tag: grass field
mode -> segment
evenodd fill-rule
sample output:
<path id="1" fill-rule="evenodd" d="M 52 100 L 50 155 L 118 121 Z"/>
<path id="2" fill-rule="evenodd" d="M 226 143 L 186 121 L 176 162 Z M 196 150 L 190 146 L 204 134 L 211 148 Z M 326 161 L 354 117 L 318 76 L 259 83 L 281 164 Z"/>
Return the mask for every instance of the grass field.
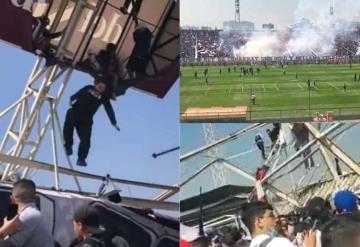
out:
<path id="1" fill-rule="evenodd" d="M 354 74 L 360 75 L 360 64 L 353 64 L 351 69 L 348 64 L 324 65 L 293 65 L 285 66 L 286 74 L 284 75 L 281 67 L 277 65 L 271 66 L 267 69 L 259 65 L 260 73 L 253 76 L 249 75 L 240 75 L 240 66 L 237 66 L 235 73 L 232 65 L 230 74 L 227 67 L 220 66 L 216 67 L 209 67 L 208 84 L 205 83 L 204 71 L 206 67 L 181 67 L 181 112 L 183 112 L 189 107 L 205 107 L 220 106 L 225 107 L 248 106 L 247 120 L 263 119 L 294 118 L 298 117 L 309 118 L 314 116 L 318 112 L 324 114 L 328 111 L 332 111 L 337 119 L 348 119 L 356 115 L 360 115 L 360 80 L 354 81 Z M 253 91 L 256 95 L 256 105 L 251 105 L 250 96 Z M 316 80 L 315 88 L 313 85 L 309 91 L 307 80 Z M 193 76 L 196 70 L 199 77 Z M 347 88 L 346 93 L 344 90 L 344 82 Z M 222 70 L 222 75 L 218 74 L 220 69 Z M 296 74 L 299 74 L 296 80 Z M 250 66 L 242 66 L 248 68 Z"/>

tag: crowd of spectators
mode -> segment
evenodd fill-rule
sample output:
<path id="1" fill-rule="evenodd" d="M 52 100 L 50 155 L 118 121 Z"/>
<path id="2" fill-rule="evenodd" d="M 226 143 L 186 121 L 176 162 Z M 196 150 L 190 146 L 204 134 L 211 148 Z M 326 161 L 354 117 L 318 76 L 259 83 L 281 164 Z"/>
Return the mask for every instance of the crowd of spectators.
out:
<path id="1" fill-rule="evenodd" d="M 358 198 L 354 193 L 348 190 L 342 190 L 335 192 L 331 200 L 327 200 L 320 197 L 314 197 L 309 200 L 304 207 L 298 208 L 286 215 L 278 215 L 272 206 L 266 202 L 259 201 L 243 204 L 239 215 L 243 223 L 242 229 L 234 226 L 226 226 L 217 230 L 213 230 L 193 241 L 192 247 L 340 247 L 360 247 L 360 215 L 358 209 Z"/>

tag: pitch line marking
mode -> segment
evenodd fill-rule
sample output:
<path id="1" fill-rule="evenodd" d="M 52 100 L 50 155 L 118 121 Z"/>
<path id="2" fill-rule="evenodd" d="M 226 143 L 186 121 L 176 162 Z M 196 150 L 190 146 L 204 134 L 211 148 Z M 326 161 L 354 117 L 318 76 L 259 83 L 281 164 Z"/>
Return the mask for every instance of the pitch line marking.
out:
<path id="1" fill-rule="evenodd" d="M 232 89 L 232 86 L 230 86 L 230 88 L 228 94 L 230 94 Z"/>
<path id="2" fill-rule="evenodd" d="M 274 88 L 278 91 L 280 91 L 280 90 L 276 84 L 273 84 Z"/>
<path id="3" fill-rule="evenodd" d="M 262 84 L 262 86 L 265 93 L 266 91 L 264 84 Z"/>
<path id="4" fill-rule="evenodd" d="M 300 89 L 304 89 L 303 88 L 298 82 L 297 85 Z"/>
<path id="5" fill-rule="evenodd" d="M 339 88 L 335 86 L 331 83 L 327 82 L 327 84 L 334 88 L 338 90 Z"/>
<path id="6" fill-rule="evenodd" d="M 209 90 L 209 88 L 207 88 L 206 92 L 205 90 L 205 94 L 206 96 Z"/>

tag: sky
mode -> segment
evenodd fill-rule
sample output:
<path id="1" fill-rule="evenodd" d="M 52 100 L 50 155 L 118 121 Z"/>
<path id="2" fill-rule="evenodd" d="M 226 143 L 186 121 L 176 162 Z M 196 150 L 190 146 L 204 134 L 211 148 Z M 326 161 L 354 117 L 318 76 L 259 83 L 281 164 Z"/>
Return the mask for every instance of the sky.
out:
<path id="1" fill-rule="evenodd" d="M 302 18 L 307 18 L 314 21 L 323 18 L 328 18 L 330 5 L 331 0 L 255 0 L 240 0 L 240 19 L 254 22 L 258 28 L 265 23 L 273 23 L 279 29 L 295 23 Z M 235 0 L 182 0 L 180 4 L 181 26 L 205 26 L 221 28 L 224 21 L 234 20 L 235 16 Z M 360 21 L 360 3 L 356 0 L 334 0 L 334 17 L 337 19 L 344 19 L 350 21 Z"/>
<path id="2" fill-rule="evenodd" d="M 237 139 L 218 146 L 220 156 L 226 158 L 240 154 L 237 158 L 231 159 L 231 162 L 250 174 L 255 174 L 257 168 L 263 165 L 263 161 L 261 157 L 261 153 L 255 145 L 254 138 L 257 133 L 262 134 L 266 146 L 270 146 L 270 140 L 266 133 L 266 129 L 272 127 L 270 123 L 264 127 L 248 133 Z M 181 126 L 181 156 L 206 144 L 204 136 L 203 125 L 197 124 L 183 123 Z M 181 192 L 180 196 L 181 200 L 198 195 L 200 186 L 202 187 L 203 192 L 209 191 L 216 188 L 212 178 L 211 168 L 207 169 L 187 184 L 181 187 Z M 359 123 L 334 139 L 335 144 L 342 148 L 345 152 L 357 162 L 360 162 L 360 153 L 358 152 L 357 145 L 354 145 L 354 140 L 358 140 L 360 136 L 360 126 Z M 289 186 L 289 182 L 298 181 L 305 172 L 308 176 L 304 181 L 304 186 L 311 181 L 318 180 L 320 175 L 325 168 L 323 165 L 318 168 L 306 172 L 303 165 L 294 172 L 292 176 L 287 176 L 277 180 L 273 183 L 285 191 Z M 181 179 L 179 180 L 183 181 L 192 175 L 207 163 L 214 159 L 206 152 L 192 157 L 186 161 L 181 162 L 180 167 Z M 215 138 L 219 139 L 237 131 L 250 126 L 252 124 L 239 124 L 230 123 L 226 124 L 213 124 Z M 253 186 L 251 182 L 243 177 L 234 172 L 224 168 L 225 180 L 226 184 L 249 186 Z M 279 164 L 296 152 L 291 145 L 287 150 L 287 157 L 284 152 L 280 157 Z M 323 159 L 317 152 L 314 156 L 315 164 L 324 164 Z M 328 128 L 328 124 L 322 124 L 321 129 Z M 287 172 L 288 166 L 285 169 L 280 171 L 281 174 Z M 294 165 L 301 159 L 297 159 L 290 165 Z M 346 170 L 343 164 L 340 164 L 342 169 Z"/>
<path id="3" fill-rule="evenodd" d="M 121 132 L 117 132 L 111 125 L 102 106 L 94 117 L 94 123 L 92 131 L 92 140 L 90 152 L 87 160 L 89 165 L 85 168 L 75 167 L 81 171 L 105 176 L 107 173 L 116 178 L 168 185 L 174 185 L 178 183 L 179 169 L 179 152 L 177 151 L 153 159 L 152 154 L 179 146 L 179 82 L 177 82 L 163 99 L 129 89 L 125 95 L 112 102 Z M 0 79 L 2 83 L 2 97 L 0 97 L 0 112 L 20 98 L 35 61 L 35 57 L 31 54 L 8 45 L 0 40 Z M 75 71 L 72 76 L 68 86 L 59 104 L 58 111 L 62 123 L 64 120 L 70 96 L 84 86 L 94 82 L 91 77 L 83 73 Z M 152 199 L 163 191 L 131 186 L 121 185 L 117 187 L 122 190 L 121 195 L 134 197 Z M 37 171 L 32 173 L 31 177 L 38 186 L 54 187 L 54 178 L 53 173 Z M 52 163 L 51 146 L 51 138 L 49 132 L 41 146 L 36 160 Z M 80 180 L 84 191 L 97 192 L 101 182 L 94 182 L 87 180 Z M 61 188 L 68 189 L 76 189 L 73 179 L 61 176 L 60 181 Z M 13 111 L 0 120 L 0 135 L 3 137 L 12 115 Z M 59 147 L 59 162 L 61 166 L 67 167 L 63 151 Z M 79 140 L 75 133 L 74 153 L 76 154 Z M 71 158 L 74 165 L 77 158 L 74 154 Z M 177 195 L 170 199 L 177 202 Z"/>

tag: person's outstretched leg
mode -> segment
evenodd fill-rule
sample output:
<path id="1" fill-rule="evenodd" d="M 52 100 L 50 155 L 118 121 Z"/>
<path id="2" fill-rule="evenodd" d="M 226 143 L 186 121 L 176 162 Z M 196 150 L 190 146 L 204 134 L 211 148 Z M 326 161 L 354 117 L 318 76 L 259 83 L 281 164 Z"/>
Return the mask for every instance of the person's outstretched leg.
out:
<path id="1" fill-rule="evenodd" d="M 75 122 L 74 118 L 74 114 L 73 109 L 69 109 L 66 114 L 66 118 L 64 123 L 63 132 L 64 141 L 64 145 L 66 152 L 67 155 L 71 155 L 73 153 L 72 149 L 73 141 L 74 123 Z"/>
<path id="2" fill-rule="evenodd" d="M 85 166 L 87 165 L 86 160 L 90 148 L 91 142 L 91 140 L 92 120 L 87 120 L 89 121 L 84 121 L 82 122 L 78 125 L 76 127 L 77 132 L 80 139 L 80 142 L 78 150 L 78 160 L 77 165 L 81 166 Z"/>

